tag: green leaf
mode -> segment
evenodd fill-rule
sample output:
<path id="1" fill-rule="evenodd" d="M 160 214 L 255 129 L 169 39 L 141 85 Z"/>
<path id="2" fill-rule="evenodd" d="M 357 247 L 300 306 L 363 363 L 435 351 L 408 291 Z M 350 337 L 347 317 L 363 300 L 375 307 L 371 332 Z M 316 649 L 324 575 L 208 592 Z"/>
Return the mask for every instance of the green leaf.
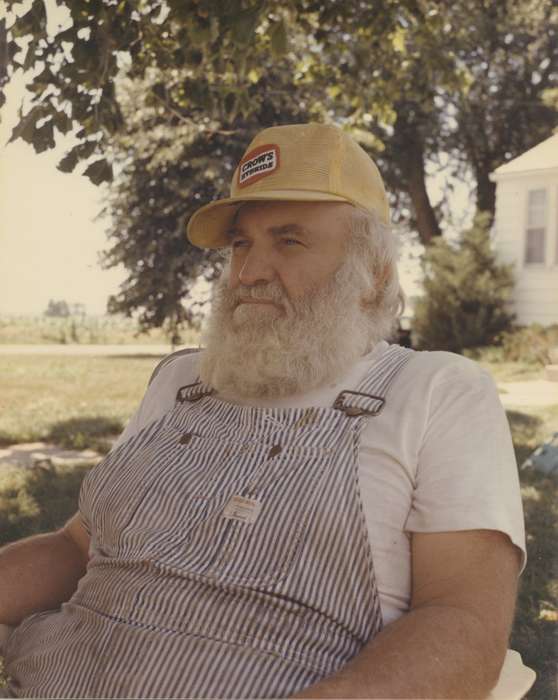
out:
<path id="1" fill-rule="evenodd" d="M 283 19 L 275 23 L 270 32 L 272 54 L 276 59 L 286 54 L 288 50 L 288 39 L 286 25 Z"/>
<path id="2" fill-rule="evenodd" d="M 36 40 L 29 43 L 26 53 L 23 65 L 23 70 L 26 71 L 30 70 L 34 65 L 36 61 L 35 50 L 37 44 Z"/>
<path id="3" fill-rule="evenodd" d="M 56 166 L 58 170 L 62 172 L 67 173 L 73 172 L 78 162 L 78 157 L 77 150 L 75 147 L 69 151 Z"/>
<path id="4" fill-rule="evenodd" d="M 57 167 L 61 172 L 72 172 L 80 160 L 84 160 L 90 157 L 94 152 L 98 145 L 96 141 L 86 141 L 76 145 L 66 154 L 58 164 Z"/>
<path id="5" fill-rule="evenodd" d="M 104 182 L 108 182 L 112 180 L 113 176 L 112 166 L 104 158 L 91 163 L 83 174 L 91 180 L 93 184 L 98 185 Z"/>
<path id="6" fill-rule="evenodd" d="M 79 158 L 83 160 L 89 158 L 94 152 L 97 147 L 97 141 L 87 141 L 82 143 L 75 147 Z"/>
<path id="7" fill-rule="evenodd" d="M 35 130 L 32 143 L 36 152 L 39 153 L 51 149 L 55 147 L 54 132 L 54 121 L 51 119 L 42 126 Z"/>
<path id="8" fill-rule="evenodd" d="M 33 144 L 36 131 L 36 123 L 41 119 L 46 117 L 50 112 L 49 108 L 45 105 L 40 104 L 34 107 L 28 114 L 21 118 L 17 125 L 14 128 L 8 143 L 12 142 L 19 138 L 21 138 L 28 143 Z"/>
<path id="9" fill-rule="evenodd" d="M 35 39 L 44 37 L 47 23 L 46 9 L 43 0 L 33 0 L 31 7 L 27 13 L 17 19 L 10 29 L 10 33 L 13 38 L 20 38 L 32 34 Z"/>
<path id="10" fill-rule="evenodd" d="M 73 123 L 72 119 L 64 112 L 57 112 L 54 116 L 54 123 L 57 129 L 60 133 L 65 134 L 72 130 Z"/>
<path id="11" fill-rule="evenodd" d="M 231 23 L 231 32 L 233 40 L 237 43 L 242 44 L 247 44 L 253 39 L 253 35 L 259 23 L 261 9 L 260 5 L 256 5 L 256 7 L 248 9 L 238 13 Z"/>

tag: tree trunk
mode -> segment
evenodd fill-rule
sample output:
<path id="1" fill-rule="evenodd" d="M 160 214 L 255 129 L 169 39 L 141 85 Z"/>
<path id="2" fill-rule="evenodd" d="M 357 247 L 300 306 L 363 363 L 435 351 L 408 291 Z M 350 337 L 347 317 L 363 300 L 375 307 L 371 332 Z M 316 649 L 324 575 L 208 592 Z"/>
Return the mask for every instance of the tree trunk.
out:
<path id="1" fill-rule="evenodd" d="M 490 224 L 492 224 L 495 215 L 496 195 L 496 184 L 489 179 L 489 168 L 482 169 L 477 169 L 476 174 L 477 187 L 476 194 L 476 202 L 478 211 L 488 212 L 490 216 Z"/>
<path id="2" fill-rule="evenodd" d="M 430 201 L 426 187 L 424 165 L 421 152 L 420 160 L 412 159 L 408 164 L 406 175 L 409 195 L 412 201 L 415 213 L 417 229 L 421 243 L 426 246 L 430 243 L 433 237 L 441 235 L 441 231 L 433 208 Z"/>
<path id="3" fill-rule="evenodd" d="M 392 153 L 396 155 L 399 167 L 404 181 L 404 185 L 410 197 L 414 210 L 417 229 L 421 243 L 427 247 L 433 238 L 442 234 L 427 192 L 425 167 L 424 146 L 421 130 L 421 119 L 417 117 L 417 111 L 416 106 L 409 107 L 409 105 L 403 103 L 398 105 L 397 116 L 394 126 Z"/>

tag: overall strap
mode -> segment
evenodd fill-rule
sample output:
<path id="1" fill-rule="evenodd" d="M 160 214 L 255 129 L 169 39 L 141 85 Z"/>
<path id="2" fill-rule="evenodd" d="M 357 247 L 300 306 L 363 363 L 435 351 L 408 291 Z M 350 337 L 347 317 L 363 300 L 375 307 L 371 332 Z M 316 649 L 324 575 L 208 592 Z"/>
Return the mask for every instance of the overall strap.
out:
<path id="1" fill-rule="evenodd" d="M 196 382 L 180 387 L 177 392 L 176 397 L 176 403 L 193 402 L 197 401 L 206 396 L 213 394 L 216 390 L 212 387 L 203 383 L 198 379 Z"/>
<path id="2" fill-rule="evenodd" d="M 375 416 L 379 414 L 385 405 L 386 397 L 390 387 L 399 372 L 411 358 L 414 354 L 413 350 L 396 345 L 390 345 L 377 361 L 371 366 L 365 377 L 355 390 L 343 390 L 336 398 L 332 408 L 343 411 L 349 417 L 356 417 L 364 415 Z"/>

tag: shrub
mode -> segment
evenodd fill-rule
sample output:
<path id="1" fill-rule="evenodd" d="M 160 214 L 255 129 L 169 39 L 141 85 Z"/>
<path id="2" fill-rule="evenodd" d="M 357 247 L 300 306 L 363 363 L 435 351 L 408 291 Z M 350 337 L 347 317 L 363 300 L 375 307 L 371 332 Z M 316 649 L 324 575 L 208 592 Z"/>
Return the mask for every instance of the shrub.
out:
<path id="1" fill-rule="evenodd" d="M 502 333 L 500 339 L 503 359 L 507 361 L 520 361 L 530 364 L 543 366 L 553 362 L 555 349 L 558 345 L 558 325 L 544 327 L 538 324 L 532 324 L 529 326 L 521 327 Z"/>
<path id="2" fill-rule="evenodd" d="M 464 232 L 456 245 L 442 239 L 435 241 L 426 252 L 424 258 L 424 295 L 416 302 L 413 329 L 416 346 L 426 349 L 438 349 L 459 352 L 466 348 L 493 344 L 501 332 L 510 329 L 513 317 L 507 310 L 514 282 L 511 265 L 499 265 L 490 245 L 487 216 L 481 215 L 476 218 L 472 228 Z"/>

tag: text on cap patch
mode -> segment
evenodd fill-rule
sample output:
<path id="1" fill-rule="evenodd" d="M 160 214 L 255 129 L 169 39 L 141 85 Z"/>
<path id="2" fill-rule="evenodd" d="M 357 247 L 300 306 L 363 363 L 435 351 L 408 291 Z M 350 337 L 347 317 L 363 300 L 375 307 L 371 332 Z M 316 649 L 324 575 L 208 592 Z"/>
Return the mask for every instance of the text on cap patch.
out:
<path id="1" fill-rule="evenodd" d="M 265 144 L 254 149 L 245 155 L 239 165 L 238 172 L 238 186 L 241 187 L 251 184 L 277 170 L 279 166 L 279 146 L 275 144 Z"/>

